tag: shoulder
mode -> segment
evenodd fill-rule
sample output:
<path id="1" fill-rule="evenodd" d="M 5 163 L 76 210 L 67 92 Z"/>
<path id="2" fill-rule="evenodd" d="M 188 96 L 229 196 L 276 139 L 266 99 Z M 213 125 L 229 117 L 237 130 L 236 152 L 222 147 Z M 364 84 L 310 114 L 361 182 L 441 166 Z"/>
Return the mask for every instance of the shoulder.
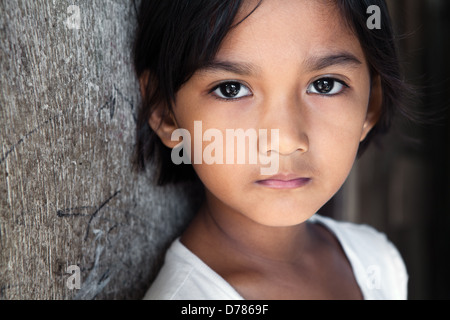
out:
<path id="1" fill-rule="evenodd" d="M 407 286 L 408 276 L 406 268 L 402 258 L 398 250 L 385 234 L 369 226 L 347 222 L 333 220 L 333 219 L 316 215 L 310 220 L 322 224 L 330 230 L 337 238 L 346 254 L 348 259 L 352 266 L 355 276 L 366 299 L 407 299 Z"/>
<path id="2" fill-rule="evenodd" d="M 238 293 L 222 278 L 190 251 L 177 239 L 172 244 L 166 254 L 164 264 L 153 283 L 145 295 L 143 300 L 214 300 L 218 299 L 229 300 L 241 299 Z"/>
<path id="3" fill-rule="evenodd" d="M 349 222 L 335 220 L 331 218 L 315 215 L 310 221 L 320 223 L 329 229 L 333 233 L 336 235 L 340 242 L 344 242 L 345 245 L 360 249 L 366 249 L 374 254 L 374 250 L 381 253 L 385 253 L 385 249 L 395 248 L 387 238 L 385 234 L 366 224 L 357 224 Z M 375 249 L 380 249 L 380 251 Z"/>

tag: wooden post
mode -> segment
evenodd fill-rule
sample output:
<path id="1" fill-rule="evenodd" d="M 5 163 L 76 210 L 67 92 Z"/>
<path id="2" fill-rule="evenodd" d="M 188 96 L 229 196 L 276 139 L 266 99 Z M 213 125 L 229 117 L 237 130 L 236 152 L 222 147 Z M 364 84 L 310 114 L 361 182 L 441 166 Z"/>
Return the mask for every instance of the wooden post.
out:
<path id="1" fill-rule="evenodd" d="M 132 66 L 131 53 L 136 14 L 133 1 L 4 1 L 0 2 L 0 270 L 0 299 L 91 299 L 98 298 L 121 299 L 142 297 L 159 267 L 164 250 L 189 219 L 196 190 L 182 185 L 164 188 L 156 187 L 151 183 L 152 171 L 139 177 L 131 169 L 130 157 L 133 149 L 136 108 L 140 100 L 138 86 Z"/>

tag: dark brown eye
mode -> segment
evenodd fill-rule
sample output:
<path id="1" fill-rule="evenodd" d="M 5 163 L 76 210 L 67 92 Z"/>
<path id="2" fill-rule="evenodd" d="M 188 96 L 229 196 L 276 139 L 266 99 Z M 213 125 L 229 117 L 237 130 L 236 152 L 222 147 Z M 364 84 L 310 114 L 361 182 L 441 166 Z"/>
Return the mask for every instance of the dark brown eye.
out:
<path id="1" fill-rule="evenodd" d="M 308 87 L 307 92 L 310 93 L 325 95 L 334 95 L 339 93 L 343 91 L 347 86 L 342 82 L 338 80 L 330 78 L 323 78 L 315 81 Z"/>
<path id="2" fill-rule="evenodd" d="M 229 83 L 221 86 L 220 85 L 220 90 L 222 94 L 226 97 L 231 98 L 235 98 L 239 93 L 241 89 L 241 85 L 238 83 Z"/>
<path id="3" fill-rule="evenodd" d="M 334 87 L 334 80 L 326 79 L 321 80 L 323 79 L 317 81 L 313 84 L 315 89 L 320 93 L 324 93 L 322 94 L 329 93 Z"/>
<path id="4" fill-rule="evenodd" d="M 244 85 L 238 82 L 226 82 L 219 85 L 212 90 L 213 93 L 220 98 L 229 100 L 236 99 L 251 95 L 251 93 L 249 89 Z"/>

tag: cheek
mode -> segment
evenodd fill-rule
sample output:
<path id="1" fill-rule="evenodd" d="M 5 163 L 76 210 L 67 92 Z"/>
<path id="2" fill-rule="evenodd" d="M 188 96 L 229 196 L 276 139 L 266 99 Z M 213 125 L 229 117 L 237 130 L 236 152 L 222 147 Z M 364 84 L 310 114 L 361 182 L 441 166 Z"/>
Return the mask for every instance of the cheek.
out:
<path id="1" fill-rule="evenodd" d="M 319 144 L 324 146 L 322 147 L 327 150 L 328 156 L 336 155 L 332 158 L 353 157 L 357 152 L 363 128 L 364 121 L 362 116 L 356 117 L 350 115 L 343 121 L 327 121 L 320 133 L 317 133 L 317 136 L 321 136 Z"/>
<path id="2" fill-rule="evenodd" d="M 358 96 L 354 93 L 340 97 L 328 99 L 326 98 L 318 98 L 310 103 L 309 109 L 311 113 L 311 119 L 312 121 L 311 130 L 315 130 L 314 136 L 324 136 L 319 139 L 324 143 L 329 142 L 331 149 L 349 149 L 351 150 L 358 147 L 362 134 L 367 112 L 368 102 L 368 97 L 369 93 L 361 88 L 355 92 L 361 92 Z"/>
<path id="3" fill-rule="evenodd" d="M 242 194 L 248 193 L 252 190 L 249 187 L 248 182 L 250 179 L 248 170 L 245 170 L 243 165 L 225 165 L 216 164 L 210 165 L 203 164 L 199 165 L 194 165 L 194 169 L 205 187 L 213 196 L 229 206 L 241 212 L 245 212 L 249 208 L 244 203 L 249 199 L 242 198 Z"/>
<path id="4" fill-rule="evenodd" d="M 324 179 L 327 188 L 333 188 L 340 187 L 344 182 L 351 170 L 356 158 L 364 125 L 365 115 L 365 107 L 346 105 L 336 108 L 336 112 L 330 112 L 322 117 L 318 117 L 315 123 L 311 126 L 310 139 L 311 154 L 313 155 Z"/>
<path id="5" fill-rule="evenodd" d="M 350 130 L 348 127 L 339 131 L 330 131 L 330 135 L 319 144 L 322 151 L 320 154 L 322 166 L 323 170 L 334 177 L 339 180 L 345 180 L 351 169 L 355 161 L 359 145 L 359 136 L 360 130 Z"/>

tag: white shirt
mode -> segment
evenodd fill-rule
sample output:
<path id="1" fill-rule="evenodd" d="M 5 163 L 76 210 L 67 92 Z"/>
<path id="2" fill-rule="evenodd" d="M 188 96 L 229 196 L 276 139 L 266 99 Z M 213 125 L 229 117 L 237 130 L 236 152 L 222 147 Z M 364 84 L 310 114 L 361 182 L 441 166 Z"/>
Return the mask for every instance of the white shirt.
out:
<path id="1" fill-rule="evenodd" d="M 347 222 L 339 222 L 330 218 L 320 216 L 316 214 L 308 220 L 311 222 L 320 223 L 326 227 L 334 234 L 340 243 L 351 265 L 357 282 L 365 300 L 407 300 L 407 287 L 408 275 L 403 261 L 399 253 L 392 243 L 388 241 L 385 235 L 366 225 L 359 225 Z M 244 300 L 237 291 L 219 275 L 201 260 L 178 240 L 177 238 L 166 253 L 164 265 L 150 288 L 143 299 L 160 300 Z"/>

